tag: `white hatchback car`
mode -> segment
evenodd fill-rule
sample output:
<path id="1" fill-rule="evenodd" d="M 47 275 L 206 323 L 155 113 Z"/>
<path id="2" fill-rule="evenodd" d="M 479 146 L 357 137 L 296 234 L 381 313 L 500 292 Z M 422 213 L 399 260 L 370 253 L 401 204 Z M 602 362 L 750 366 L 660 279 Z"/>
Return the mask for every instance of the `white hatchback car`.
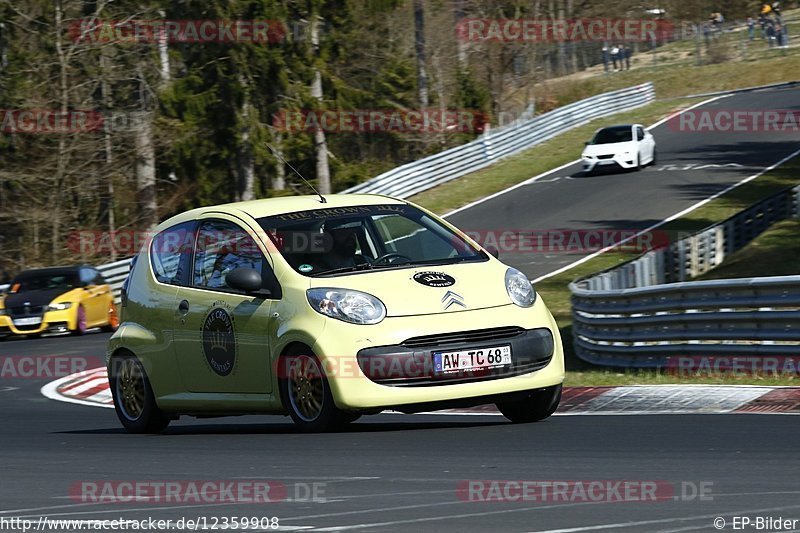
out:
<path id="1" fill-rule="evenodd" d="M 655 138 L 640 124 L 629 124 L 602 128 L 597 131 L 591 141 L 587 142 L 582 155 L 583 171 L 588 174 L 601 169 L 639 169 L 648 164 L 655 164 L 657 155 Z"/>

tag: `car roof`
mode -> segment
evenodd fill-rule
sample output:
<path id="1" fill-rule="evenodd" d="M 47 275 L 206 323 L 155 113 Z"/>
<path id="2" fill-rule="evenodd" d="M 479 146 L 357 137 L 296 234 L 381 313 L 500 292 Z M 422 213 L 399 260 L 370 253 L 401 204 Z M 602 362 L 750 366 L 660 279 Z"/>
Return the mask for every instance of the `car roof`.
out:
<path id="1" fill-rule="evenodd" d="M 207 213 L 225 213 L 236 215 L 244 214 L 256 219 L 271 216 L 302 211 L 331 209 L 364 205 L 382 205 L 389 204 L 402 205 L 407 203 L 403 201 L 383 195 L 363 194 L 333 194 L 324 196 L 326 203 L 322 203 L 318 195 L 291 196 L 271 198 L 203 207 L 191 210 L 171 218 L 162 223 L 160 227 L 168 226 L 177 223 L 196 218 Z"/>
<path id="2" fill-rule="evenodd" d="M 41 275 L 51 275 L 74 274 L 78 272 L 80 268 L 87 268 L 96 269 L 96 267 L 88 265 L 74 265 L 72 266 L 60 266 L 26 270 L 21 272 L 15 276 L 15 279 L 26 277 L 33 277 Z"/>
<path id="3" fill-rule="evenodd" d="M 634 127 L 641 126 L 638 124 L 619 124 L 621 125 L 616 125 L 604 127 L 600 128 L 598 131 L 606 130 L 623 129 L 628 129 Z"/>

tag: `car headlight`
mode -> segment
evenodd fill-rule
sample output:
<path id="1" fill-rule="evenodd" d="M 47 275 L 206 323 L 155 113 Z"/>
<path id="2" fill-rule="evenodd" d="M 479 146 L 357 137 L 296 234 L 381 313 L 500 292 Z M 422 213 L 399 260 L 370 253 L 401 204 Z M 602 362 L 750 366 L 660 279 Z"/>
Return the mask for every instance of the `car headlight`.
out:
<path id="1" fill-rule="evenodd" d="M 513 268 L 509 268 L 506 272 L 505 277 L 505 281 L 507 292 L 513 303 L 521 307 L 529 307 L 533 305 L 536 299 L 536 293 L 531 283 L 523 273 Z"/>
<path id="2" fill-rule="evenodd" d="M 312 308 L 322 314 L 343 321 L 356 324 L 376 324 L 382 321 L 386 315 L 385 305 L 376 297 L 363 292 L 345 289 L 325 288 L 307 289 L 307 298 Z"/>
<path id="3" fill-rule="evenodd" d="M 48 307 L 48 311 L 62 311 L 68 309 L 72 306 L 72 303 L 68 302 L 64 302 L 66 303 L 51 303 Z"/>

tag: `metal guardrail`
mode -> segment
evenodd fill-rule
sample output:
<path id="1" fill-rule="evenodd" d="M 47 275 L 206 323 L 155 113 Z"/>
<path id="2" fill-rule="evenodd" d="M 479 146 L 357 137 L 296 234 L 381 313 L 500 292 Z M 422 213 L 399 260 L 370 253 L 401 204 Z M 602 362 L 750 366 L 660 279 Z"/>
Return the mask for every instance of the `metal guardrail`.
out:
<path id="1" fill-rule="evenodd" d="M 111 287 L 114 297 L 115 303 L 120 304 L 120 294 L 122 286 L 130 271 L 131 266 L 131 258 L 127 258 L 116 262 L 98 266 L 97 268 Z"/>
<path id="2" fill-rule="evenodd" d="M 111 287 L 114 297 L 115 304 L 120 302 L 120 292 L 123 284 L 129 273 L 131 258 L 126 259 L 107 264 L 101 265 L 96 267 L 98 271 L 102 274 L 106 281 Z M 9 288 L 8 284 L 0 285 L 0 293 L 4 292 Z"/>
<path id="3" fill-rule="evenodd" d="M 400 198 L 405 198 L 489 166 L 501 159 L 518 153 L 550 139 L 566 131 L 611 114 L 632 110 L 655 100 L 655 91 L 652 83 L 648 83 L 595 96 L 557 109 L 553 111 L 491 131 L 471 142 L 396 168 L 342 192 L 345 193 L 364 193 L 385 194 Z"/>
<path id="4" fill-rule="evenodd" d="M 571 283 L 574 350 L 578 357 L 593 364 L 633 367 L 661 367 L 669 365 L 670 357 L 689 355 L 725 356 L 800 355 L 800 276 L 789 276 L 688 282 L 684 280 L 706 272 L 723 261 L 726 256 L 743 247 L 774 223 L 800 213 L 800 186 L 761 201 L 727 220 L 662 249 L 650 251 L 637 259 L 596 275 Z"/>
<path id="5" fill-rule="evenodd" d="M 669 367 L 670 357 L 689 355 L 721 356 L 800 355 L 800 275 L 746 279 L 688 282 L 634 289 L 595 291 L 573 287 L 573 332 L 575 353 L 583 360 L 600 365 L 635 367 Z"/>

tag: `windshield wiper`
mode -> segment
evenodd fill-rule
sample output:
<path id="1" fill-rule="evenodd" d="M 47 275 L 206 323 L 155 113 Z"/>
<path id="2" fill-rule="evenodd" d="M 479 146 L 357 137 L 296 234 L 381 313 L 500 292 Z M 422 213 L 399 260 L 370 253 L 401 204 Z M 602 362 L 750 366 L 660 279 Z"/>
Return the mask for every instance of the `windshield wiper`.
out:
<path id="1" fill-rule="evenodd" d="M 364 263 L 359 265 L 344 267 L 323 271 L 315 274 L 314 277 L 326 276 L 341 273 L 353 272 L 360 271 L 369 270 L 374 268 L 372 264 L 368 263 Z"/>
<path id="2" fill-rule="evenodd" d="M 408 265 L 421 266 L 430 266 L 445 265 L 454 264 L 471 261 L 477 261 L 483 259 L 481 256 L 473 256 L 469 257 L 455 257 L 436 260 L 424 260 L 407 263 Z"/>

